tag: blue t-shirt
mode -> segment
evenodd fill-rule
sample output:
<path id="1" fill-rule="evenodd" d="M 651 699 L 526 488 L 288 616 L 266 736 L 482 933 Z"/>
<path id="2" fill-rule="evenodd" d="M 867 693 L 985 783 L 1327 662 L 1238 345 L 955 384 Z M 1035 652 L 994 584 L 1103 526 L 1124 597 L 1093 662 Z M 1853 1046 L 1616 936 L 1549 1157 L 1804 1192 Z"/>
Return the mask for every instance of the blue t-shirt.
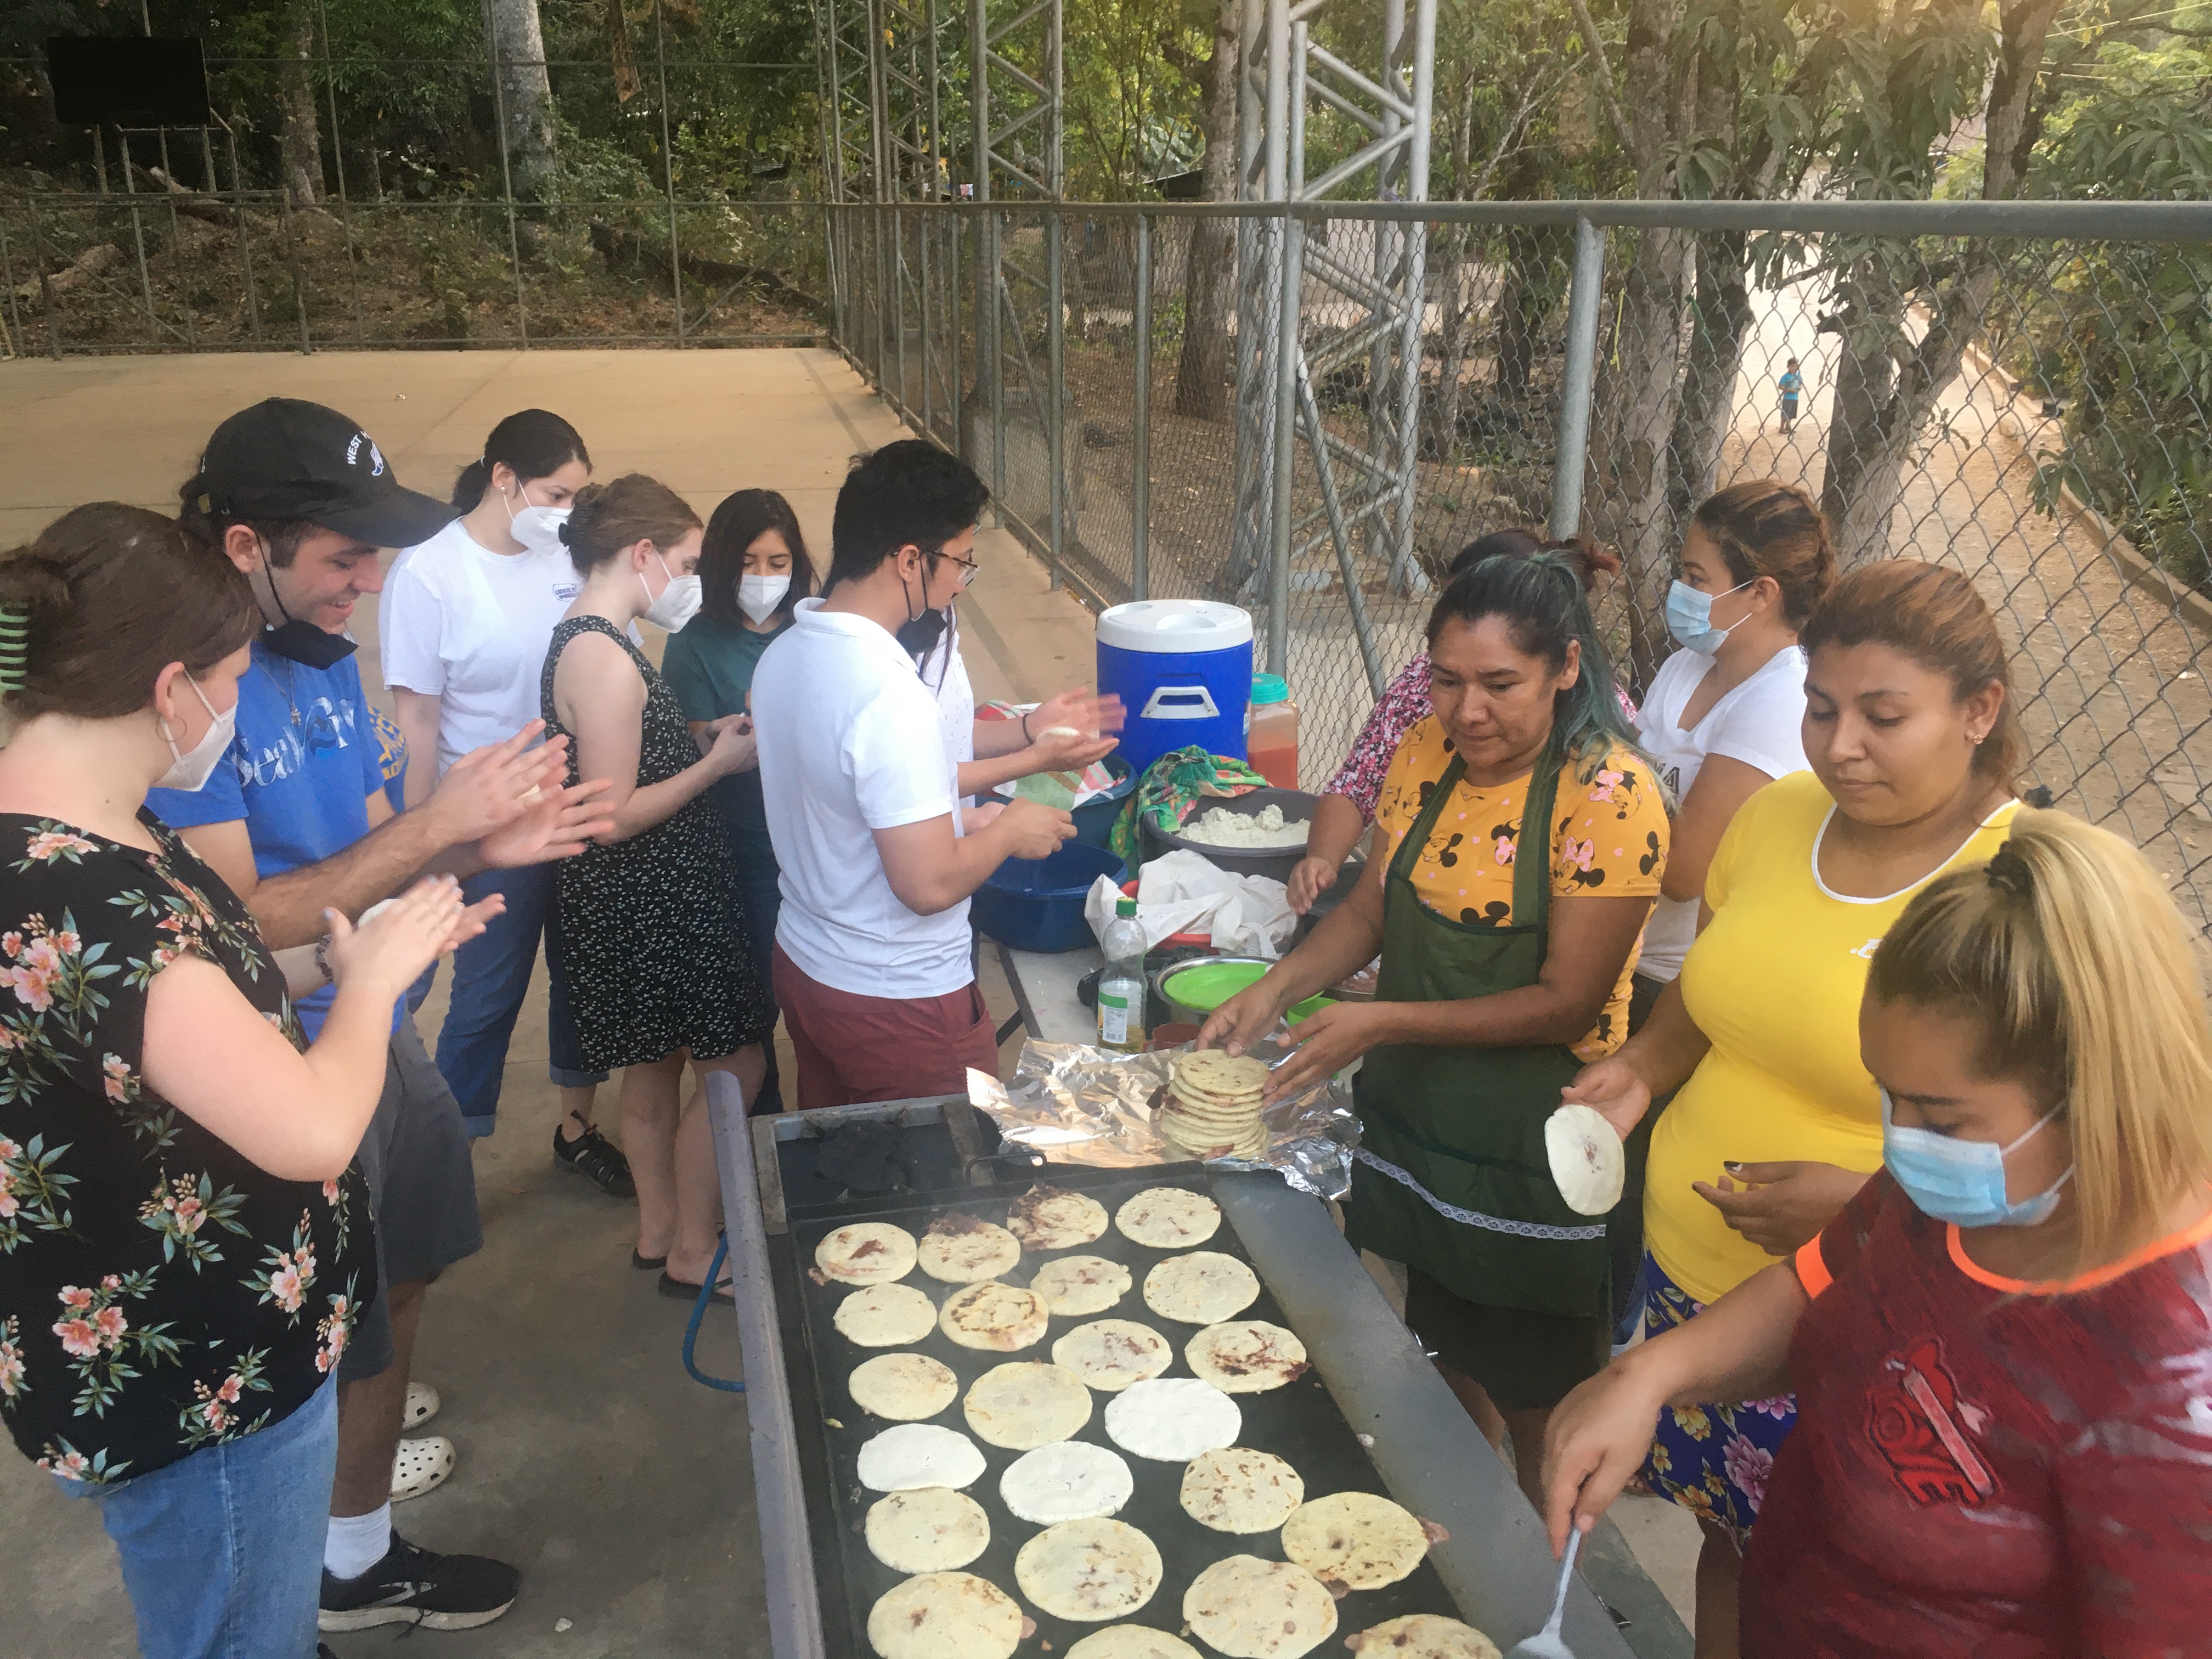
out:
<path id="1" fill-rule="evenodd" d="M 1803 384 L 1802 375 L 1796 371 L 1787 371 L 1779 377 L 1778 386 L 1784 399 L 1794 401 L 1800 396 Z"/>
<path id="2" fill-rule="evenodd" d="M 367 799 L 386 787 L 382 749 L 354 657 L 321 671 L 270 653 L 256 641 L 249 670 L 240 680 L 236 737 L 228 756 L 199 791 L 152 790 L 147 805 L 162 820 L 179 830 L 243 820 L 252 843 L 257 872 L 263 880 L 335 855 L 368 833 Z M 297 1012 L 311 1039 L 318 1035 L 334 993 L 326 986 L 296 1003 Z"/>
<path id="3" fill-rule="evenodd" d="M 788 629 L 787 620 L 765 634 L 715 620 L 702 612 L 667 641 L 661 666 L 662 678 L 676 693 L 687 720 L 708 721 L 745 711 L 754 672 L 765 650 Z M 775 855 L 769 836 L 759 770 L 753 769 L 729 775 L 711 786 L 708 793 L 722 813 L 733 856 L 742 864 L 757 860 L 773 866 Z"/>

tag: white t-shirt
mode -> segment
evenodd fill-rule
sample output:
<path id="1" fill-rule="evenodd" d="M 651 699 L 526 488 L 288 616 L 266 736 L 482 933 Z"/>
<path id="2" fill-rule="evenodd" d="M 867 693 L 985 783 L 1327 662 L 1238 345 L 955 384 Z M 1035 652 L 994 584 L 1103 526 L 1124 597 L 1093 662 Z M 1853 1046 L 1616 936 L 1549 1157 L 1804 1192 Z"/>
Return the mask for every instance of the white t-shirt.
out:
<path id="1" fill-rule="evenodd" d="M 1723 696 L 1691 732 L 1680 729 L 1676 721 L 1712 664 L 1711 657 L 1679 649 L 1662 666 L 1642 704 L 1637 722 L 1638 736 L 1678 804 L 1687 798 L 1706 757 L 1718 754 L 1776 777 L 1808 769 L 1801 735 L 1805 708 L 1806 658 L 1794 644 L 1778 652 L 1743 683 Z M 1676 978 L 1696 933 L 1698 900 L 1670 900 L 1662 896 L 1646 925 L 1637 973 L 1665 982 Z"/>
<path id="2" fill-rule="evenodd" d="M 909 910 L 892 891 L 873 840 L 873 832 L 948 815 L 954 810 L 955 776 L 934 700 L 893 635 L 864 617 L 822 611 L 820 599 L 799 601 L 792 624 L 767 648 L 754 673 L 751 698 L 767 823 L 781 872 L 777 941 L 801 971 L 823 984 L 860 996 L 905 1000 L 950 995 L 972 982 L 968 902 L 927 917 Z"/>
<path id="3" fill-rule="evenodd" d="M 438 771 L 441 775 L 459 757 L 484 744 L 503 741 L 541 714 L 540 680 L 551 631 L 580 590 L 579 575 L 566 552 L 501 555 L 484 550 L 457 520 L 424 543 L 403 553 L 386 578 L 379 608 L 380 659 L 386 684 L 440 698 Z"/>

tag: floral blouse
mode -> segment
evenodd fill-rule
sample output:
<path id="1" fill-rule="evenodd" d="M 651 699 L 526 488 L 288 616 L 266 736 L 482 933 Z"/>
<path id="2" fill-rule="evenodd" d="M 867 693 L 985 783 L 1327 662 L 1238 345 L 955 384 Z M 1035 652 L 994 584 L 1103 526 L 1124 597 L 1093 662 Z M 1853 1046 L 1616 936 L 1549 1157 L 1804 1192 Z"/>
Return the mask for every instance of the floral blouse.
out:
<path id="1" fill-rule="evenodd" d="M 1559 775 L 1549 837 L 1550 891 L 1553 897 L 1594 896 L 1656 898 L 1660 890 L 1670 834 L 1666 806 L 1641 756 L 1620 747 L 1585 783 L 1571 764 Z M 1462 778 L 1413 863 L 1411 879 L 1416 897 L 1428 908 L 1468 926 L 1512 926 L 1513 879 L 1528 781 L 1527 775 L 1486 789 Z M 1449 741 L 1440 722 L 1430 715 L 1409 730 L 1387 775 L 1377 806 L 1376 859 L 1392 859 L 1451 761 Z M 1587 1061 L 1611 1054 L 1624 1042 L 1636 951 L 1632 949 L 1595 1027 L 1571 1051 Z"/>
<path id="2" fill-rule="evenodd" d="M 21 1452 L 61 1479 L 104 1484 L 149 1473 L 202 1448 L 269 1427 L 306 1402 L 335 1367 L 375 1279 L 368 1201 L 357 1169 L 323 1184 L 276 1179 L 152 1093 L 141 1079 L 146 994 L 155 974 L 186 951 L 214 963 L 296 1047 L 305 1047 L 279 972 L 243 903 L 150 812 L 140 813 L 162 849 L 155 855 L 54 822 L 0 813 L 0 1413 Z"/>
<path id="3" fill-rule="evenodd" d="M 1321 793 L 1348 798 L 1359 810 L 1364 819 L 1371 824 L 1393 757 L 1406 733 L 1419 720 L 1431 714 L 1429 653 L 1424 648 L 1408 663 L 1376 702 L 1342 764 Z M 1636 704 L 1617 685 L 1614 693 L 1632 726 L 1638 716 Z"/>

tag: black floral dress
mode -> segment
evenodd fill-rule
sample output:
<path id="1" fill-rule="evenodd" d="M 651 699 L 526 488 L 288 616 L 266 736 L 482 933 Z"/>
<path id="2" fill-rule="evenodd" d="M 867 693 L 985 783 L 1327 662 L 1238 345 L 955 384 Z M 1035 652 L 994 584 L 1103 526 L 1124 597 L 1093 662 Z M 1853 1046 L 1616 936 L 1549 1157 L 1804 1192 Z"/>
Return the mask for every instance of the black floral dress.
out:
<path id="1" fill-rule="evenodd" d="M 659 823 L 625 841 L 592 847 L 557 866 L 558 949 L 586 1067 L 602 1071 L 653 1061 L 687 1048 L 696 1060 L 714 1059 L 767 1038 L 775 1022 L 746 946 L 742 905 L 718 811 L 703 793 Z M 604 617 L 587 615 L 562 621 L 553 631 L 540 686 L 548 735 L 566 734 L 556 716 L 553 690 L 556 665 L 568 642 L 584 632 L 601 632 L 622 644 L 647 685 L 636 785 L 642 788 L 666 781 L 696 763 L 701 756 L 678 698 L 634 642 Z M 568 779 L 579 778 L 573 733 Z"/>
<path id="2" fill-rule="evenodd" d="M 298 1048 L 306 1047 L 278 971 L 244 904 L 150 812 L 140 813 L 161 849 L 154 854 L 52 821 L 0 813 L 0 1412 L 21 1452 L 61 1479 L 100 1485 L 148 1474 L 203 1448 L 275 1425 L 313 1396 L 334 1368 L 376 1283 L 367 1191 L 356 1168 L 334 1182 L 299 1182 L 276 1178 L 151 1092 L 143 1081 L 141 1051 L 148 990 L 155 975 L 182 954 L 209 960 Z"/>

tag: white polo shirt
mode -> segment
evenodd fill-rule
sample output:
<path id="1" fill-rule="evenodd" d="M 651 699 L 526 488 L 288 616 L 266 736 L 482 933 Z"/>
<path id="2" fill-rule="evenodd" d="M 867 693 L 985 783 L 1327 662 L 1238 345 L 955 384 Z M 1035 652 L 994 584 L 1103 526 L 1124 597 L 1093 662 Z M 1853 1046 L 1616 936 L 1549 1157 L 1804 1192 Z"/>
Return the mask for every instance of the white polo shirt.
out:
<path id="1" fill-rule="evenodd" d="M 566 552 L 500 555 L 479 546 L 458 519 L 424 543 L 402 554 L 386 580 L 379 606 L 379 649 L 385 683 L 440 698 L 438 773 L 475 748 L 505 740 L 541 713 L 540 681 L 551 631 L 579 592 L 580 578 Z"/>
<path id="2" fill-rule="evenodd" d="M 953 813 L 956 785 L 935 700 L 892 634 L 860 616 L 823 612 L 819 598 L 799 603 L 792 625 L 769 647 L 754 673 L 751 698 L 767 823 L 781 875 L 777 941 L 800 971 L 823 984 L 857 995 L 904 1000 L 947 995 L 968 986 L 973 979 L 967 900 L 930 917 L 915 915 L 891 890 L 872 833 Z"/>

